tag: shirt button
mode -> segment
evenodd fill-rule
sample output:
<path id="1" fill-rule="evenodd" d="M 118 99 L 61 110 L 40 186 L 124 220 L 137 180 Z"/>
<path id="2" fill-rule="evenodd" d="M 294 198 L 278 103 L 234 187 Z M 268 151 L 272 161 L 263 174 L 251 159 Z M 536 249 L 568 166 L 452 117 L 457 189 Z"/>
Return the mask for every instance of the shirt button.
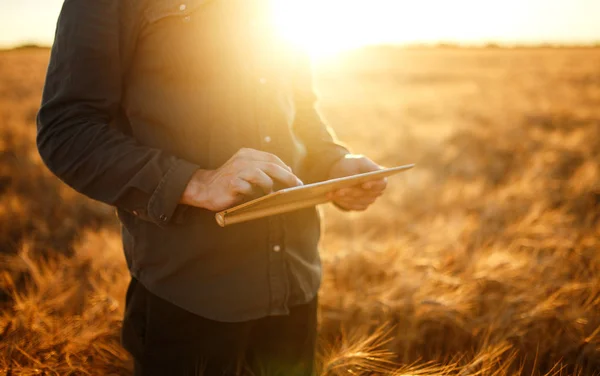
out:
<path id="1" fill-rule="evenodd" d="M 264 77 L 259 79 L 260 84 L 264 85 L 264 83 L 265 85 L 267 81 Z"/>
<path id="2" fill-rule="evenodd" d="M 161 214 L 163 215 L 160 215 L 159 219 L 164 222 L 166 222 L 168 218 L 167 217 L 165 214 Z"/>
<path id="3" fill-rule="evenodd" d="M 270 136 L 266 136 L 265 138 L 264 136 L 264 142 L 266 143 L 270 143 L 272 139 L 271 138 Z"/>
<path id="4" fill-rule="evenodd" d="M 188 22 L 192 19 L 191 18 L 190 16 L 186 16 L 185 18 L 184 16 L 184 22 Z"/>
<path id="5" fill-rule="evenodd" d="M 273 247 L 273 251 L 276 252 L 280 252 L 281 250 L 281 249 L 280 245 L 276 245 Z"/>
<path id="6" fill-rule="evenodd" d="M 179 10 L 181 11 L 185 11 L 187 9 L 187 5 L 186 4 L 182 4 L 179 6 Z"/>

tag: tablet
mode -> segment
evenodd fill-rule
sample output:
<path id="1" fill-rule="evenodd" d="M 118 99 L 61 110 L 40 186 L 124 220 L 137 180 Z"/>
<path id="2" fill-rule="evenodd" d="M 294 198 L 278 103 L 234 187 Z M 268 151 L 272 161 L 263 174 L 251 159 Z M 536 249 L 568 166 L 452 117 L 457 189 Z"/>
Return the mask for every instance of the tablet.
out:
<path id="1" fill-rule="evenodd" d="M 274 192 L 223 211 L 216 213 L 216 220 L 219 225 L 223 227 L 234 224 L 260 218 L 292 211 L 325 203 L 329 201 L 328 194 L 337 190 L 363 184 L 370 181 L 382 179 L 413 168 L 415 164 L 409 164 L 390 168 L 333 179 L 305 185 L 287 188 Z"/>

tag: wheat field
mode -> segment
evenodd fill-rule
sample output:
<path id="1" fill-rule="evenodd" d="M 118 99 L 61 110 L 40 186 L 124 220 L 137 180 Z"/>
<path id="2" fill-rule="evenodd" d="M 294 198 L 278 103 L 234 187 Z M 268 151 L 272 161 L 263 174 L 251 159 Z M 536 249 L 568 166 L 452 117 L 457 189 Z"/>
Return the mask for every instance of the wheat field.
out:
<path id="1" fill-rule="evenodd" d="M 366 154 L 384 166 L 416 162 L 417 168 L 390 180 L 388 192 L 365 213 L 345 213 L 324 206 L 324 238 L 322 242 L 324 281 L 320 296 L 319 374 L 325 375 L 600 375 L 600 49 L 403 49 L 381 47 L 352 52 L 318 63 L 315 68 L 323 115 L 354 152 Z M 35 150 L 35 119 L 49 53 L 47 49 L 24 49 L 0 52 L 0 322 L 0 375 L 131 375 L 132 361 L 118 343 L 127 277 L 114 210 L 78 195 L 47 173 Z"/>

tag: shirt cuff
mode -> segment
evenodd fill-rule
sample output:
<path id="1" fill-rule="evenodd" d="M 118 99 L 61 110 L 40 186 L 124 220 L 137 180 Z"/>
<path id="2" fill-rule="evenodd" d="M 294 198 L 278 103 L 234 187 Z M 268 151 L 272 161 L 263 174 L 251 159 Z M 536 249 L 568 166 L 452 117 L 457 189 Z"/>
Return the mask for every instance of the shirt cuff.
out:
<path id="1" fill-rule="evenodd" d="M 148 202 L 148 213 L 150 220 L 159 225 L 165 225 L 171 222 L 171 220 L 179 204 L 180 199 L 192 176 L 200 167 L 184 160 L 177 160 L 164 176 Z"/>

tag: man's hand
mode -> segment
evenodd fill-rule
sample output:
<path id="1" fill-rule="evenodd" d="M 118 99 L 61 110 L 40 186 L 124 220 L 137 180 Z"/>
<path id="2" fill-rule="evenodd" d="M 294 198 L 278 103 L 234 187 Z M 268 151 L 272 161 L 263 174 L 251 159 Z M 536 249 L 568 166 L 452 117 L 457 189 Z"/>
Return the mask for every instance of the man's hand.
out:
<path id="1" fill-rule="evenodd" d="M 265 193 L 271 193 L 276 181 L 281 183 L 285 187 L 291 187 L 304 184 L 292 172 L 291 168 L 275 155 L 257 150 L 244 148 L 240 150 L 222 166 L 215 170 L 198 170 L 192 177 L 182 196 L 181 203 L 214 211 L 222 211 L 239 203 L 246 197 L 255 195 L 257 192 L 256 188 Z"/>
<path id="2" fill-rule="evenodd" d="M 387 179 L 383 179 L 365 183 L 359 186 L 341 189 L 329 195 L 330 197 L 337 206 L 344 210 L 349 210 L 362 211 L 366 209 L 380 196 L 381 196 L 387 185 Z M 366 157 L 359 155 L 351 155 L 349 154 L 335 163 L 330 169 L 329 178 L 332 179 L 362 173 L 380 170 L 382 168 Z"/>

